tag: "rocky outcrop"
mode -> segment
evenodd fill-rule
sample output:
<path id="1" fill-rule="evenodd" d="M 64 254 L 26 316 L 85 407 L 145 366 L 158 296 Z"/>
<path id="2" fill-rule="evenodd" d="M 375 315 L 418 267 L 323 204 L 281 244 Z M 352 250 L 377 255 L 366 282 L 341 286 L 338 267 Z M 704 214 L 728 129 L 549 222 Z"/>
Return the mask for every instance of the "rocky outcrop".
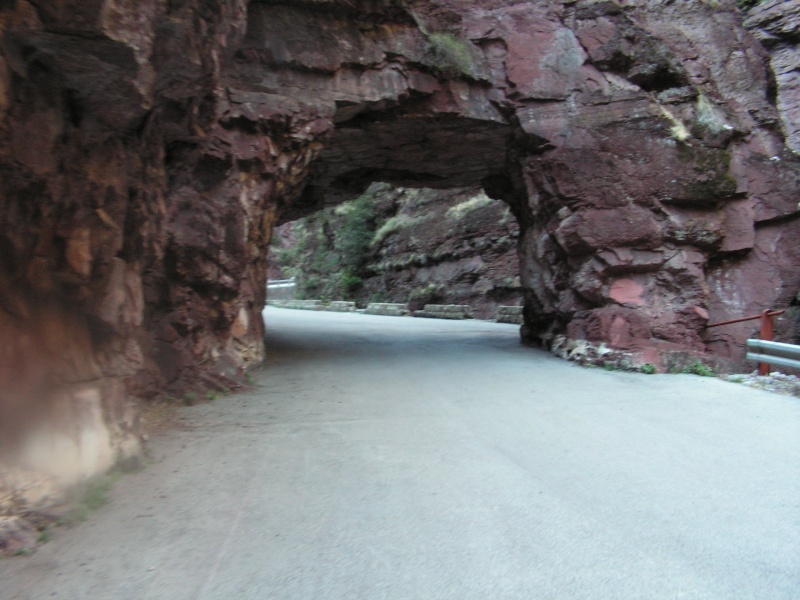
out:
<path id="1" fill-rule="evenodd" d="M 524 339 L 548 345 L 558 335 L 605 343 L 656 363 L 669 352 L 714 352 L 737 359 L 750 326 L 704 332 L 706 321 L 731 318 L 786 304 L 798 290 L 798 161 L 791 152 L 796 121 L 786 92 L 793 84 L 777 72 L 779 105 L 776 109 L 765 50 L 745 28 L 732 0 L 619 1 L 413 0 L 93 0 L 88 2 L 12 0 L 0 4 L 0 323 L 0 421 L 3 462 L 69 483 L 135 453 L 138 444 L 137 399 L 196 386 L 228 385 L 263 356 L 260 310 L 264 302 L 265 256 L 272 226 L 360 195 L 373 181 L 435 189 L 479 187 L 509 205 L 519 224 L 520 283 L 525 297 Z M 766 19 L 762 30 L 789 44 L 785 37 Z"/>
<path id="2" fill-rule="evenodd" d="M 766 196 L 785 198 L 774 209 L 790 220 L 797 210 L 787 184 L 767 173 L 772 164 L 794 182 L 797 172 L 784 166 L 790 159 L 772 132 L 777 114 L 767 101 L 763 53 L 741 32 L 734 12 L 714 11 L 700 3 L 640 4 L 628 12 L 608 3 L 596 3 L 574 12 L 575 54 L 587 53 L 589 63 L 601 73 L 599 88 L 583 88 L 577 109 L 565 101 L 526 110 L 523 123 L 533 134 L 556 143 L 551 150 L 527 158 L 524 176 L 536 202 L 532 224 L 523 235 L 523 282 L 531 282 L 525 319 L 530 335 L 546 336 L 566 328 L 567 337 L 607 343 L 610 347 L 660 353 L 682 350 L 702 351 L 709 340 L 702 327 L 707 321 L 756 312 L 765 305 L 788 302 L 798 282 L 789 278 L 776 283 L 764 294 L 738 270 L 752 262 L 755 239 L 763 231 L 773 244 L 777 240 L 756 226 L 763 217 L 749 211 Z M 739 289 L 753 289 L 751 297 L 733 303 L 721 297 L 725 287 L 715 276 L 736 272 Z M 759 172 L 767 183 L 762 197 L 747 181 Z M 781 258 L 769 257 L 761 272 L 777 268 Z M 736 34 L 724 42 L 723 22 Z M 743 71 L 759 73 L 747 80 L 735 74 Z M 736 349 L 718 347 L 720 354 L 735 355 Z M 679 32 L 671 24 L 681 22 Z"/>
<path id="3" fill-rule="evenodd" d="M 18 513 L 33 510 L 71 484 L 138 457 L 141 443 L 138 402 L 149 394 L 187 391 L 194 381 L 214 382 L 262 358 L 260 310 L 263 300 L 263 254 L 253 255 L 248 248 L 266 245 L 272 220 L 257 181 L 243 172 L 231 177 L 205 150 L 219 121 L 214 106 L 224 59 L 242 36 L 247 14 L 244 2 L 45 2 L 17 0 L 0 4 L 0 337 L 0 482 L 1 514 L 10 503 Z"/>
<path id="4" fill-rule="evenodd" d="M 517 251 L 518 226 L 507 205 L 490 199 L 484 194 L 469 190 L 453 190 L 437 193 L 427 190 L 415 190 L 402 197 L 397 211 L 377 234 L 385 233 L 375 248 L 370 275 L 364 282 L 364 296 L 408 302 L 410 310 L 421 310 L 428 304 L 468 304 L 475 318 L 488 319 L 494 316 L 500 304 L 520 304 L 522 299 Z"/>

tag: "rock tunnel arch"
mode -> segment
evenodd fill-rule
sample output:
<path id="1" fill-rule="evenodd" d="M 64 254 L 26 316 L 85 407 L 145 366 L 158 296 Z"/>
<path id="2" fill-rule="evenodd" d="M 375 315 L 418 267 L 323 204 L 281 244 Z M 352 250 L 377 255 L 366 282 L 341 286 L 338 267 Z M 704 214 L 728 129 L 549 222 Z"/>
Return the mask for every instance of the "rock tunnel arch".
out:
<path id="1" fill-rule="evenodd" d="M 477 198 L 495 208 L 486 208 L 493 214 L 517 222 L 506 204 L 505 213 L 484 195 L 485 188 L 496 189 L 499 181 L 506 181 L 507 156 L 511 147 L 512 130 L 507 123 L 468 118 L 452 114 L 439 115 L 421 112 L 404 111 L 402 105 L 386 112 L 374 111 L 349 119 L 335 118 L 336 127 L 319 157 L 312 162 L 306 186 L 298 199 L 281 212 L 276 225 L 281 225 L 321 209 L 333 207 L 342 202 L 359 198 L 381 204 L 380 196 L 390 190 L 388 198 L 399 194 L 398 201 L 417 188 L 426 203 L 438 195 L 442 199 L 447 196 Z M 442 214 L 435 224 L 415 211 L 407 216 L 416 224 L 421 217 L 432 229 L 415 242 L 418 235 L 411 235 L 408 260 L 421 269 L 419 276 L 426 280 L 440 260 L 456 269 L 453 255 L 438 245 L 447 239 L 474 236 L 475 224 L 461 232 L 462 223 L 451 222 L 452 231 L 447 231 L 445 222 L 453 213 Z M 509 225 L 510 242 L 499 241 L 511 251 L 516 244 L 516 225 Z M 518 279 L 519 272 L 514 259 L 505 258 L 512 261 L 512 270 L 505 275 Z M 501 251 L 494 239 L 491 251 L 493 255 Z M 389 286 L 385 290 L 390 296 L 399 293 Z M 404 275 L 415 279 L 416 267 Z M 480 259 L 472 268 L 487 267 Z M 387 184 L 389 188 L 372 187 L 373 183 Z M 411 230 L 425 226 L 418 222 Z M 505 228 L 487 223 L 486 227 Z"/>
<path id="2" fill-rule="evenodd" d="M 520 260 L 527 307 L 523 338 L 534 343 L 560 346 L 563 355 L 573 353 L 575 340 L 586 340 L 634 355 L 634 362 L 654 362 L 666 369 L 669 354 L 702 353 L 709 347 L 734 357 L 743 331 L 711 340 L 703 330 L 710 317 L 728 313 L 732 304 L 710 285 L 754 245 L 757 218 L 742 224 L 742 217 L 752 203 L 743 184 L 744 163 L 767 165 L 766 155 L 780 151 L 780 142 L 767 133 L 742 144 L 742 132 L 753 125 L 753 108 L 765 109 L 767 80 L 740 93 L 751 114 L 729 110 L 718 101 L 728 84 L 720 80 L 692 88 L 692 74 L 677 60 L 675 44 L 660 44 L 648 39 L 642 24 L 654 15 L 591 3 L 562 11 L 542 6 L 492 9 L 394 4 L 325 5 L 271 1 L 251 4 L 247 32 L 234 69 L 237 84 L 247 81 L 289 96 L 302 105 L 312 89 L 314 106 L 317 147 L 293 193 L 275 196 L 278 219 L 288 220 L 362 192 L 371 181 L 430 187 L 481 185 L 491 196 L 508 202 L 521 225 Z M 520 32 L 531 27 L 526 44 L 537 38 L 538 67 L 522 60 Z M 639 51 L 623 51 L 611 42 L 623 30 L 643 44 Z M 614 25 L 604 33 L 606 45 L 594 45 L 598 25 Z M 751 305 L 788 296 L 785 288 L 772 299 L 752 297 Z M 741 226 L 753 230 L 742 240 L 735 230 Z M 692 43 L 708 46 L 699 34 Z"/>
<path id="3" fill-rule="evenodd" d="M 672 353 L 713 351 L 737 359 L 748 326 L 709 335 L 702 331 L 708 319 L 721 320 L 788 303 L 800 286 L 796 191 L 800 178 L 797 159 L 786 149 L 766 67 L 768 55 L 745 28 L 732 2 L 551 2 L 507 0 L 253 0 L 62 4 L 18 1 L 0 5 L 3 26 L 0 59 L 0 331 L 9 360 L 0 361 L 0 387 L 26 402 L 0 396 L 0 424 L 17 423 L 22 404 L 69 441 L 70 474 L 84 478 L 137 451 L 137 400 L 173 390 L 226 385 L 263 358 L 264 255 L 274 223 L 355 193 L 373 179 L 446 187 L 466 177 L 511 206 L 520 222 L 526 339 L 572 351 L 581 339 L 638 354 L 641 361 L 658 362 Z M 80 431 L 100 431 L 92 448 L 81 447 Z M 16 358 L 46 370 L 19 375 Z"/>
<path id="4" fill-rule="evenodd" d="M 426 305 L 469 305 L 474 318 L 493 319 L 501 306 L 518 306 L 519 310 L 501 310 L 521 317 L 521 294 L 517 246 L 519 224 L 506 202 L 490 199 L 481 188 L 449 188 L 403 187 L 381 182 L 370 185 L 367 190 L 356 198 L 280 225 L 274 231 L 268 254 L 267 304 L 280 305 L 288 301 L 316 299 L 352 302 L 361 310 L 374 303 L 397 303 L 391 310 L 421 311 Z"/>

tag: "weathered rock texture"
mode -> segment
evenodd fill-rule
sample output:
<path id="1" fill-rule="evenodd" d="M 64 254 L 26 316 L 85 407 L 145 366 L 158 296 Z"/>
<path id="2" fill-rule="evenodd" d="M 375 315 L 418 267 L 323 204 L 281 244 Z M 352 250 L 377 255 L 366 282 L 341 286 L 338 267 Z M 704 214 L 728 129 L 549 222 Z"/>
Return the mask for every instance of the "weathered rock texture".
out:
<path id="1" fill-rule="evenodd" d="M 137 398 L 173 388 L 176 394 L 194 381 L 216 381 L 221 371 L 229 375 L 262 357 L 262 325 L 258 316 L 263 300 L 263 254 L 273 219 L 265 190 L 271 184 L 245 164 L 231 163 L 232 154 L 214 150 L 227 133 L 217 111 L 222 66 L 243 35 L 246 22 L 246 2 L 78 1 L 20 1 L 0 2 L 0 340 L 0 486 L 15 488 L 12 505 L 24 512 L 44 503 L 59 489 L 137 456 L 140 446 Z"/>
<path id="2" fill-rule="evenodd" d="M 321 211 L 310 217 L 278 227 L 271 249 L 270 270 L 283 265 L 283 271 L 273 271 L 275 278 L 296 276 L 300 293 L 305 297 L 350 298 L 365 306 L 371 302 L 391 302 L 407 304 L 411 310 L 418 310 L 431 303 L 469 304 L 477 318 L 493 318 L 499 305 L 521 303 L 517 249 L 518 225 L 506 204 L 489 198 L 481 191 L 465 189 L 445 190 L 399 189 L 383 184 L 373 186 L 359 200 Z"/>
<path id="3" fill-rule="evenodd" d="M 775 82 L 769 93 L 775 94 L 781 118 L 781 125 L 786 138 L 787 146 L 795 152 L 800 151 L 800 48 L 798 44 L 800 37 L 800 2 L 793 0 L 766 0 L 749 11 L 744 25 L 769 49 L 771 57 L 771 67 Z"/>
<path id="4" fill-rule="evenodd" d="M 732 0 L 643 0 L 605 1 L 437 0 L 10 0 L 0 3 L 0 353 L 0 434 L 5 459 L 67 482 L 101 470 L 137 446 L 136 397 L 234 378 L 247 365 L 261 360 L 265 256 L 272 226 L 361 193 L 373 181 L 438 188 L 479 186 L 510 205 L 520 224 L 521 283 L 526 296 L 524 338 L 545 343 L 561 333 L 639 352 L 655 363 L 665 352 L 713 350 L 737 358 L 748 327 L 703 333 L 705 321 L 733 317 L 788 303 L 798 286 L 797 160 L 787 151 L 770 83 L 768 54 L 745 28 Z M 797 122 L 787 108 L 782 126 L 790 135 Z"/>

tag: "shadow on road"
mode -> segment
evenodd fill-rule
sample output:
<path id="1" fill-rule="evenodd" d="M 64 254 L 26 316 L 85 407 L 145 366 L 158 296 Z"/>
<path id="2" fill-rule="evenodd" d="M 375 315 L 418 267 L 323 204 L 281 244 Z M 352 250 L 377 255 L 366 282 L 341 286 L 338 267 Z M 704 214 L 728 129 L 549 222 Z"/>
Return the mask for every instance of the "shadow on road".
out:
<path id="1" fill-rule="evenodd" d="M 410 354 L 417 357 L 432 360 L 456 353 L 467 359 L 477 359 L 486 351 L 496 351 L 528 354 L 532 356 L 549 357 L 548 352 L 524 346 L 520 343 L 519 326 L 474 320 L 451 321 L 402 317 L 384 317 L 371 315 L 330 313 L 269 308 L 265 311 L 267 363 L 284 365 L 298 363 L 337 361 L 355 359 L 366 362 L 383 361 L 399 355 Z"/>

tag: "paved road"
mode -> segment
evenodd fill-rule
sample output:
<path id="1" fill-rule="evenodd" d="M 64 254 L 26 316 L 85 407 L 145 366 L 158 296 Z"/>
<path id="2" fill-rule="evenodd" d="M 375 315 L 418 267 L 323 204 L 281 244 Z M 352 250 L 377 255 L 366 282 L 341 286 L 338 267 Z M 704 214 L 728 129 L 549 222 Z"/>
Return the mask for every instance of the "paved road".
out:
<path id="1" fill-rule="evenodd" d="M 800 599 L 800 401 L 715 380 L 690 376 L 647 376 L 581 368 L 518 344 L 516 327 L 479 322 L 450 322 L 268 309 L 270 360 L 255 391 L 184 410 L 185 429 L 153 441 L 155 464 L 118 482 L 109 503 L 76 529 L 60 531 L 33 556 L 0 561 L 0 599 L 120 599 L 430 600 L 551 599 Z"/>

